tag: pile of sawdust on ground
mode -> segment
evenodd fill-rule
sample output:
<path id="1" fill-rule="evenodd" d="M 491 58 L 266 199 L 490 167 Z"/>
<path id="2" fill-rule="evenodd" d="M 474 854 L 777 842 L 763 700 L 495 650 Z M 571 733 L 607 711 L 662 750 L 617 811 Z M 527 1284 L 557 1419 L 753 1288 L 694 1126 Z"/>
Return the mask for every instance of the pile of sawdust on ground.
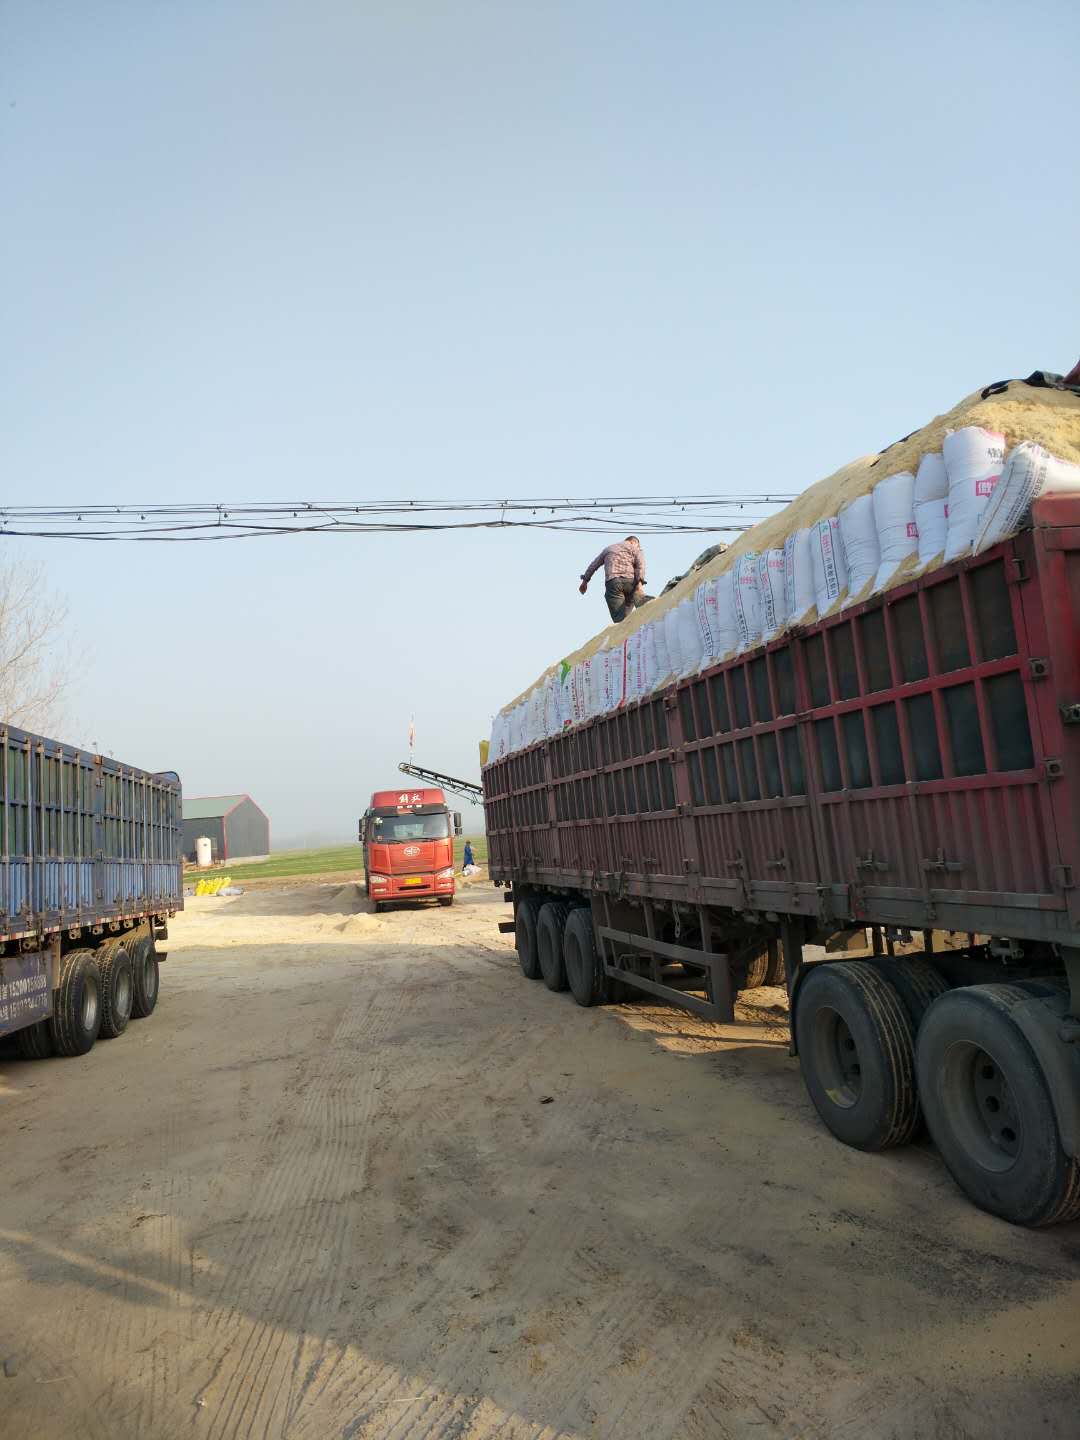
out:
<path id="1" fill-rule="evenodd" d="M 356 881 L 345 885 L 313 884 L 309 880 L 306 885 L 288 885 L 233 897 L 194 897 L 186 900 L 183 934 L 198 946 L 215 947 L 249 943 L 253 927 L 266 944 L 340 943 L 375 934 L 386 924 L 385 917 L 375 915 L 373 906 Z"/>
<path id="2" fill-rule="evenodd" d="M 358 867 L 348 870 L 321 872 L 317 874 L 305 874 L 290 876 L 247 877 L 233 880 L 235 884 L 245 890 L 292 890 L 309 888 L 312 884 L 319 885 L 357 883 Z"/>
<path id="3" fill-rule="evenodd" d="M 1063 459 L 1080 463 L 1080 398 L 1069 392 L 1036 387 L 1014 379 L 1006 391 L 983 399 L 981 391 L 973 392 L 949 410 L 878 454 L 860 457 L 804 490 L 793 502 L 745 532 L 724 551 L 618 625 L 609 625 L 571 654 L 545 670 L 524 692 L 504 706 L 501 713 L 509 713 L 552 675 L 622 641 L 646 623 L 653 622 L 694 593 L 702 583 L 733 568 L 741 555 L 781 548 L 788 536 L 836 513 L 848 503 L 870 492 L 880 480 L 902 471 L 914 471 L 925 454 L 940 452 L 946 431 L 977 425 L 1004 434 L 1007 450 L 1024 440 L 1036 442 Z M 907 568 L 890 583 L 895 584 L 911 578 L 912 570 Z"/>

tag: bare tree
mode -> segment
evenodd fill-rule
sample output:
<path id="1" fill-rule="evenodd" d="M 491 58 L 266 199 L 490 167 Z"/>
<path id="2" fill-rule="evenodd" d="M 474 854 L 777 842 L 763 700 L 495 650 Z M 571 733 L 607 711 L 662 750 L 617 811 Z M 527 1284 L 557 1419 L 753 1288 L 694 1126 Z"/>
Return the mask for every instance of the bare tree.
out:
<path id="1" fill-rule="evenodd" d="M 63 659 L 58 648 L 67 616 L 66 604 L 49 591 L 42 567 L 20 562 L 0 566 L 0 721 L 46 734 L 60 717 L 60 704 L 65 686 Z"/>

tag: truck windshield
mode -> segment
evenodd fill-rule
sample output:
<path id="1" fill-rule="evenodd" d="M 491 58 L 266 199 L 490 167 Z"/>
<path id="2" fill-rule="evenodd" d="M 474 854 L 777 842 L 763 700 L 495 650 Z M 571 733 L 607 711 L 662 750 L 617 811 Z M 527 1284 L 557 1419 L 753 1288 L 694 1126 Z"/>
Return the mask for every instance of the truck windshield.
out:
<path id="1" fill-rule="evenodd" d="M 376 843 L 395 843 L 411 841 L 449 838 L 449 817 L 447 813 L 421 815 L 373 816 L 370 839 Z"/>

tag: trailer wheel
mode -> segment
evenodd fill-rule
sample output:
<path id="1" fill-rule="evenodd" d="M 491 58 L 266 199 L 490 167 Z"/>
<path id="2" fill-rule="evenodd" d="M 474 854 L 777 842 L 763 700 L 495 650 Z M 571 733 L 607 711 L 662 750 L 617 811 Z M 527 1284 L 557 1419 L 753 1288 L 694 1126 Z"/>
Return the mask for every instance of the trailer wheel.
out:
<path id="1" fill-rule="evenodd" d="M 101 978 L 102 1020 L 100 1034 L 102 1038 L 115 1038 L 124 1032 L 131 1017 L 134 999 L 132 961 L 124 940 L 120 939 L 104 943 L 96 952 Z"/>
<path id="2" fill-rule="evenodd" d="M 877 959 L 868 963 L 894 988 L 909 1014 L 916 1034 L 926 1012 L 936 999 L 950 989 L 940 972 L 929 962 L 917 956 L 910 956 L 891 959 Z"/>
<path id="3" fill-rule="evenodd" d="M 540 906 L 538 900 L 526 898 L 517 902 L 515 920 L 515 942 L 521 971 L 528 979 L 539 979 L 541 975 L 537 944 L 537 923 Z"/>
<path id="4" fill-rule="evenodd" d="M 101 989 L 101 975 L 94 952 L 86 948 L 67 953 L 61 964 L 59 987 L 54 997 L 54 1013 L 50 1022 L 50 1034 L 56 1053 L 65 1056 L 85 1055 L 93 1046 L 99 1034 L 102 1020 Z"/>
<path id="5" fill-rule="evenodd" d="M 563 958 L 568 985 L 575 1001 L 585 1007 L 601 1004 L 608 998 L 608 985 L 598 947 L 590 908 L 584 906 L 574 907 L 567 919 L 563 935 Z"/>
<path id="6" fill-rule="evenodd" d="M 567 903 L 560 901 L 549 901 L 542 906 L 537 923 L 537 950 L 542 977 L 548 989 L 556 992 L 568 989 L 568 979 L 563 957 L 563 941 L 564 931 L 571 908 Z"/>
<path id="7" fill-rule="evenodd" d="M 803 1081 L 822 1120 L 837 1138 L 855 1148 L 873 1152 L 908 1142 L 916 1130 L 919 1118 L 914 1069 L 914 1029 L 909 1015 L 896 991 L 871 966 L 855 962 L 819 963 L 810 967 L 797 992 L 795 1024 Z"/>
<path id="8" fill-rule="evenodd" d="M 132 1017 L 144 1018 L 150 1015 L 156 1006 L 159 990 L 159 968 L 152 937 L 147 932 L 137 933 L 127 938 L 127 947 L 132 967 Z"/>
<path id="9" fill-rule="evenodd" d="M 1080 1218 L 1080 1162 L 1065 1155 L 1045 1077 L 1035 1055 L 1009 1012 L 1030 995 L 1018 986 L 992 984 L 950 990 L 931 1005 L 918 1035 L 917 1066 L 923 1108 L 932 1138 L 955 1182 L 978 1207 L 1019 1225 L 1040 1226 Z"/>
<path id="10" fill-rule="evenodd" d="M 770 961 L 769 945 L 765 944 L 761 946 L 747 947 L 746 954 L 746 981 L 744 989 L 751 989 L 758 988 L 769 983 Z"/>
<path id="11" fill-rule="evenodd" d="M 37 1022 L 18 1031 L 15 1036 L 16 1047 L 20 1058 L 28 1060 L 44 1059 L 53 1055 L 54 1049 L 49 1020 Z"/>
<path id="12" fill-rule="evenodd" d="M 784 954 L 783 942 L 779 940 L 769 942 L 769 963 L 766 978 L 764 984 L 769 985 L 786 986 L 787 978 Z"/>

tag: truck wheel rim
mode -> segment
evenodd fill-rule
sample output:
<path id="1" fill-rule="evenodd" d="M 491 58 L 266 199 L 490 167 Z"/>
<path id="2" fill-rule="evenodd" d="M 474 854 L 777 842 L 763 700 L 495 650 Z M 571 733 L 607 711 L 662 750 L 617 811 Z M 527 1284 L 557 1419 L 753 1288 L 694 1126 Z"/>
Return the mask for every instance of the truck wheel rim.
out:
<path id="1" fill-rule="evenodd" d="M 850 1029 L 843 1017 L 835 1010 L 824 1008 L 816 1014 L 812 1042 L 815 1067 L 830 1100 L 840 1108 L 848 1109 L 858 1104 L 862 1091 L 861 1066 L 858 1050 Z"/>
<path id="2" fill-rule="evenodd" d="M 84 982 L 82 999 L 81 1016 L 81 1022 L 83 1030 L 88 1033 L 92 1031 L 97 1021 L 99 1001 L 99 997 L 97 981 L 91 976 L 87 976 Z"/>
<path id="3" fill-rule="evenodd" d="M 130 972 L 125 967 L 117 977 L 114 999 L 114 1008 L 119 1015 L 127 1014 L 131 1010 L 132 1000 L 132 985 Z"/>
<path id="4" fill-rule="evenodd" d="M 1014 1094 L 1007 1077 L 992 1055 L 972 1042 L 954 1044 L 946 1054 L 941 1074 L 941 1096 L 952 1113 L 953 1127 L 958 1139 L 968 1153 L 985 1169 L 1001 1173 L 1011 1169 L 1020 1154 L 1023 1137 L 1022 1122 Z"/>

